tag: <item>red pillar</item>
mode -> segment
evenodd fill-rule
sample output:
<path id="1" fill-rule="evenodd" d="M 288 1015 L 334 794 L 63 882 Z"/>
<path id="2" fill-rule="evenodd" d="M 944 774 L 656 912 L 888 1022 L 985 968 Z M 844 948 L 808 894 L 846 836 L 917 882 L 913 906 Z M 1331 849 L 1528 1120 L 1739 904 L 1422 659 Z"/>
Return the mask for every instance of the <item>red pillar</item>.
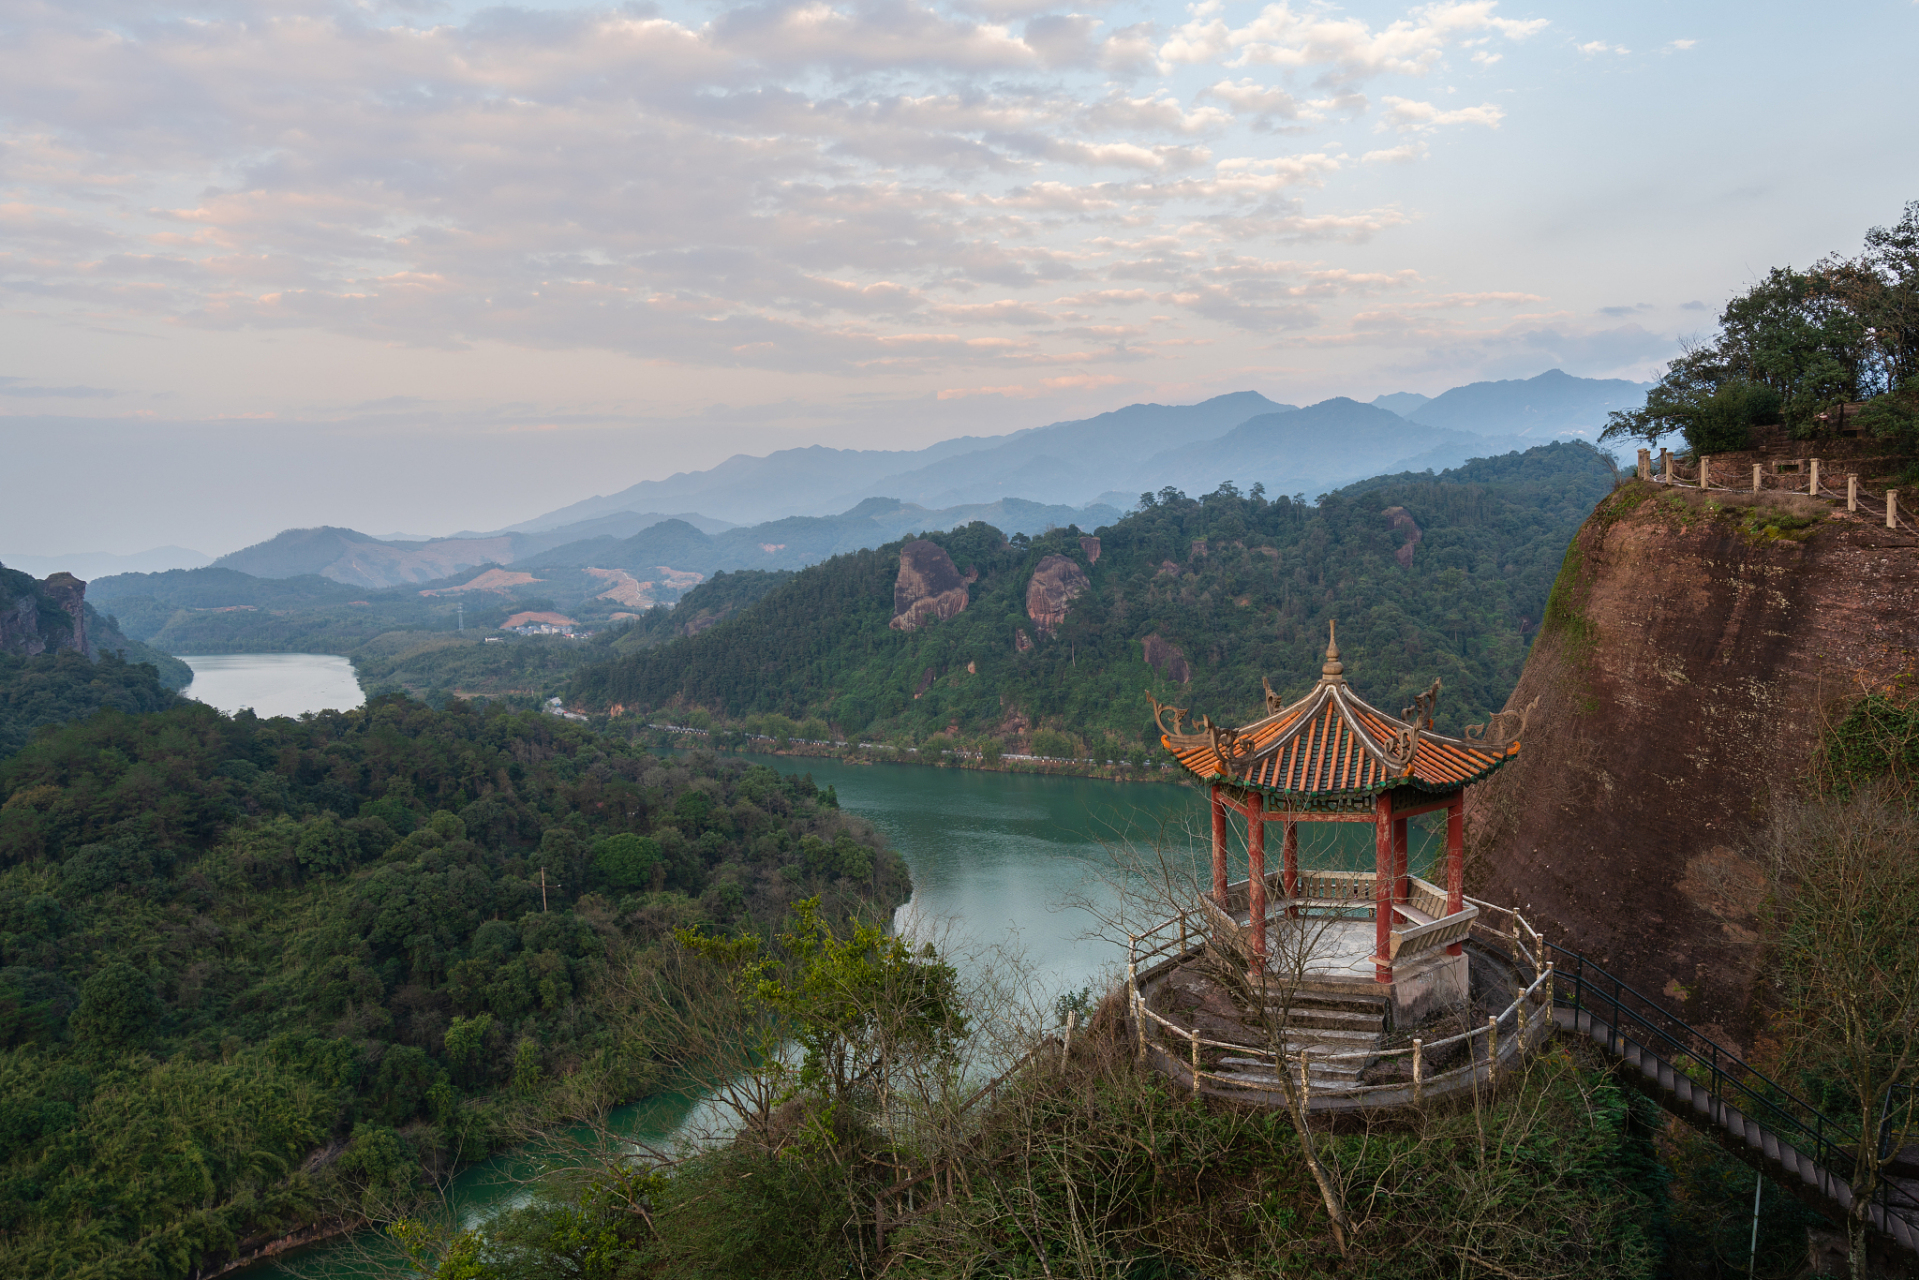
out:
<path id="1" fill-rule="evenodd" d="M 1410 901 L 1409 850 L 1408 818 L 1397 818 L 1393 822 L 1394 862 L 1394 899 L 1397 903 Z"/>
<path id="2" fill-rule="evenodd" d="M 1289 900 L 1298 898 L 1299 893 L 1298 831 L 1296 823 L 1289 818 L 1284 824 L 1283 847 L 1283 887 Z M 1298 907 L 1289 906 L 1288 915 L 1297 915 Z"/>
<path id="3" fill-rule="evenodd" d="M 1265 840 L 1263 798 L 1255 794 L 1248 809 L 1249 920 L 1255 964 L 1262 968 L 1267 956 L 1266 933 Z"/>
<path id="4" fill-rule="evenodd" d="M 1395 856 L 1390 793 L 1383 793 L 1377 797 L 1375 825 L 1376 834 L 1375 903 L 1376 947 L 1375 955 L 1376 981 L 1389 984 L 1394 979 L 1390 958 L 1390 935 L 1393 923 L 1392 898 Z"/>
<path id="5" fill-rule="evenodd" d="M 1447 870 L 1447 914 L 1454 914 L 1463 908 L 1463 791 L 1455 795 L 1447 811 L 1447 841 L 1446 848 Z M 1463 953 L 1463 945 L 1456 943 L 1448 947 L 1448 954 L 1457 956 Z"/>
<path id="6" fill-rule="evenodd" d="M 1215 784 L 1211 789 L 1212 817 L 1212 854 L 1213 896 L 1216 904 L 1223 910 L 1227 907 L 1227 862 L 1226 843 L 1227 821 L 1225 803 L 1219 786 Z"/>

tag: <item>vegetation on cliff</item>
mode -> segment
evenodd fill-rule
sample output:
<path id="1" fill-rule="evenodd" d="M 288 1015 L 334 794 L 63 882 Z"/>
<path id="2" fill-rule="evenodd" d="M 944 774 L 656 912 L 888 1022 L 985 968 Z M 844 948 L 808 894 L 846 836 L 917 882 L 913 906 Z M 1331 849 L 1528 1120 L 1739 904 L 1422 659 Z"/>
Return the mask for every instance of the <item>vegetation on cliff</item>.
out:
<path id="1" fill-rule="evenodd" d="M 905 898 L 904 864 L 810 782 L 703 756 L 662 760 L 550 717 L 457 705 L 440 712 L 390 696 L 353 711 L 270 721 L 189 704 L 138 717 L 108 711 L 36 739 L 0 768 L 0 1274 L 180 1277 L 306 1223 L 391 1216 L 412 1199 L 432 1172 L 485 1153 L 512 1122 L 588 1111 L 646 1088 L 654 1067 L 612 1023 L 605 976 L 686 926 L 770 930 L 796 900 L 812 894 L 829 920 Z"/>
<path id="2" fill-rule="evenodd" d="M 1805 271 L 1780 266 L 1726 304 L 1715 336 L 1674 360 L 1641 409 L 1612 413 L 1602 438 L 1637 437 L 1650 441 L 1677 431 L 1696 454 L 1748 448 L 1753 427 L 1782 423 L 1794 438 L 1813 438 L 1830 432 L 1818 416 L 1841 404 L 1866 400 L 1859 422 L 1901 453 L 1919 453 L 1919 201 L 1914 201 L 1895 225 L 1869 229 L 1862 254 L 1850 259 L 1829 256 Z"/>
<path id="3" fill-rule="evenodd" d="M 782 717 L 787 733 L 807 718 L 835 725 L 842 737 L 865 733 L 940 745 L 970 739 L 1019 740 L 1042 754 L 1142 760 L 1156 736 L 1144 693 L 1229 720 L 1256 709 L 1262 676 L 1290 694 L 1317 677 L 1329 619 L 1338 619 L 1341 649 L 1356 680 L 1381 706 L 1409 700 L 1437 675 L 1446 684 L 1438 718 L 1450 731 L 1500 708 L 1518 674 L 1567 542 L 1591 506 L 1615 483 L 1611 460 L 1582 444 L 1557 444 L 1445 472 L 1383 477 L 1322 498 L 1318 505 L 1223 488 L 1196 500 L 1170 490 L 1141 498 L 1141 509 L 1099 532 L 1097 560 L 1077 528 L 1008 541 L 984 524 L 929 536 L 971 580 L 969 604 L 956 616 L 909 630 L 891 628 L 901 544 L 843 556 L 802 571 L 748 610 L 703 632 L 577 674 L 568 703 L 627 712 L 698 708 L 724 718 Z M 1082 569 L 1089 584 L 1049 637 L 1029 612 L 1028 585 L 1048 556 L 1064 557 Z"/>

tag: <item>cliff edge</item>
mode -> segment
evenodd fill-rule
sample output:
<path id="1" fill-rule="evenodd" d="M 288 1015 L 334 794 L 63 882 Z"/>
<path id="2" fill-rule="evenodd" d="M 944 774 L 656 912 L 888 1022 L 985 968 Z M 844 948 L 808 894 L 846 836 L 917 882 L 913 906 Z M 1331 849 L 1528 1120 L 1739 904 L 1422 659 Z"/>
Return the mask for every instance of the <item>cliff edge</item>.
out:
<path id="1" fill-rule="evenodd" d="M 1517 904 L 1549 938 L 1592 959 L 1736 1047 L 1751 1043 L 1767 875 L 1745 850 L 1773 795 L 1805 780 L 1824 716 L 1852 697 L 1910 681 L 1919 662 L 1919 537 L 1883 528 L 1883 517 L 1795 495 L 1710 494 L 1633 481 L 1600 502 L 1568 550 L 1537 639 L 1507 709 L 1533 704 L 1519 760 L 1468 794 L 1474 895 Z"/>

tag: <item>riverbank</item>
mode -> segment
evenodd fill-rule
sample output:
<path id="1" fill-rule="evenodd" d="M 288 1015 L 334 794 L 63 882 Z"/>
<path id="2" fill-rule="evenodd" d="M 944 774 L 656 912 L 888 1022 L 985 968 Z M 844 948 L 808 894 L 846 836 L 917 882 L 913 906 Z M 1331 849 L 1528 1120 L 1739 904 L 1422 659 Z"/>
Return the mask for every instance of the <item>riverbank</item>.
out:
<path id="1" fill-rule="evenodd" d="M 886 763 L 987 772 L 1083 778 L 1125 783 L 1180 783 L 1186 776 L 1172 764 L 1136 765 L 1122 761 L 1043 756 L 990 750 L 943 748 L 928 750 L 885 743 L 780 738 L 734 730 L 646 723 L 635 735 L 656 734 L 647 744 L 670 749 L 697 741 L 718 751 L 741 751 L 786 757 L 834 759 L 848 764 Z M 589 719 L 605 729 L 617 725 L 613 719 L 595 716 Z"/>

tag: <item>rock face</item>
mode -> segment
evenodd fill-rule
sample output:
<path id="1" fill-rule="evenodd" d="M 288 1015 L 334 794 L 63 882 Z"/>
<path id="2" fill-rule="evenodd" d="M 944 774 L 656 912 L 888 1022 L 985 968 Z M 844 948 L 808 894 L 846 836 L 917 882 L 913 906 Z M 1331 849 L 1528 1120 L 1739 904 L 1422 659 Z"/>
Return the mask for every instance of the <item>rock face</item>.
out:
<path id="1" fill-rule="evenodd" d="M 1468 793 L 1474 896 L 1517 904 L 1552 941 L 1586 954 L 1637 988 L 1670 1001 L 1689 1020 L 1749 1045 L 1758 986 L 1764 869 L 1745 852 L 1773 794 L 1792 790 L 1804 776 L 1823 711 L 1837 702 L 1911 676 L 1919 662 L 1919 539 L 1858 516 L 1826 520 L 1803 542 L 1752 537 L 1731 518 L 1705 512 L 1700 496 L 1635 481 L 1602 502 L 1575 538 L 1509 710 L 1537 701 L 1517 761 Z"/>
<path id="2" fill-rule="evenodd" d="M 1081 549 L 1087 557 L 1088 566 L 1095 566 L 1100 556 L 1102 548 L 1100 538 L 1088 535 L 1080 537 L 1079 542 Z"/>
<path id="3" fill-rule="evenodd" d="M 1190 682 L 1191 676 L 1190 666 L 1183 652 L 1175 645 L 1155 633 L 1142 638 L 1145 661 L 1163 677 L 1181 684 Z"/>
<path id="4" fill-rule="evenodd" d="M 1395 559 L 1401 567 L 1410 567 L 1416 547 L 1423 537 L 1423 532 L 1410 513 L 1402 507 L 1395 506 L 1386 509 L 1382 514 L 1394 530 L 1405 534 L 1405 541 L 1395 552 Z"/>
<path id="5" fill-rule="evenodd" d="M 54 573 L 41 582 L 26 574 L 0 569 L 0 651 L 25 656 L 68 650 L 93 656 L 87 636 L 84 599 L 86 583 L 65 572 Z"/>
<path id="6" fill-rule="evenodd" d="M 1071 558 L 1052 553 L 1043 558 L 1035 569 L 1027 590 L 1026 611 L 1042 636 L 1051 637 L 1067 617 L 1072 600 L 1086 590 L 1090 584 L 1084 570 Z"/>
<path id="7" fill-rule="evenodd" d="M 894 615 L 888 625 L 895 630 L 912 631 L 928 620 L 945 620 L 962 612 L 968 604 L 967 582 L 960 574 L 947 552 L 937 544 L 926 540 L 916 540 L 905 545 L 900 552 L 900 567 L 895 586 Z"/>

